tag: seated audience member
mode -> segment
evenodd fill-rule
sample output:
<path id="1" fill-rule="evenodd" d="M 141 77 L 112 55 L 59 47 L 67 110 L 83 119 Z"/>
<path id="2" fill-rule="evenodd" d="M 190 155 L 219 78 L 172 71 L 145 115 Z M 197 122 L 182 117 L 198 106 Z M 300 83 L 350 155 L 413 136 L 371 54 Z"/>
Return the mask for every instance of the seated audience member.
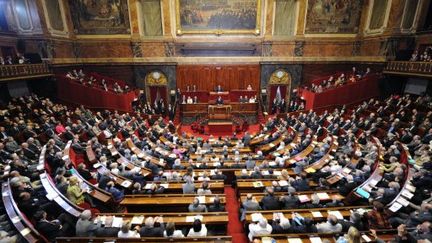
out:
<path id="1" fill-rule="evenodd" d="M 330 214 L 327 218 L 327 221 L 316 225 L 319 234 L 320 233 L 338 233 L 342 231 L 342 226 L 339 222 L 338 224 L 338 218 L 337 220 L 336 216 Z"/>
<path id="2" fill-rule="evenodd" d="M 85 208 L 89 208 L 90 207 L 85 201 L 85 196 L 83 195 L 87 192 L 82 190 L 79 184 L 78 178 L 74 176 L 72 176 L 69 180 L 69 186 L 68 186 L 66 195 L 69 200 L 74 204 Z"/>
<path id="3" fill-rule="evenodd" d="M 182 184 L 182 188 L 183 194 L 195 194 L 195 186 L 193 182 L 191 177 L 187 177 L 184 184 Z"/>
<path id="4" fill-rule="evenodd" d="M 120 202 L 124 197 L 124 193 L 120 190 L 115 187 L 115 183 L 112 181 L 111 181 L 107 183 L 106 191 L 110 193 L 113 197 L 115 202 Z"/>
<path id="5" fill-rule="evenodd" d="M 202 187 L 198 189 L 197 192 L 198 195 L 205 195 L 212 194 L 211 190 L 209 188 L 209 183 L 206 181 L 204 181 L 201 186 Z"/>
<path id="6" fill-rule="evenodd" d="M 163 237 L 172 237 L 179 238 L 183 238 L 184 236 L 183 232 L 180 230 L 176 230 L 175 225 L 173 222 L 168 222 L 165 229 Z"/>
<path id="7" fill-rule="evenodd" d="M 268 225 L 267 219 L 263 218 L 262 218 L 256 223 L 250 223 L 249 226 L 249 233 L 248 237 L 251 242 L 253 239 L 253 237 L 261 235 L 268 235 L 272 233 L 272 227 L 269 223 Z"/>
<path id="8" fill-rule="evenodd" d="M 199 198 L 194 198 L 193 202 L 188 207 L 188 211 L 191 212 L 207 212 L 207 208 L 206 205 L 200 204 Z"/>
<path id="9" fill-rule="evenodd" d="M 202 224 L 201 220 L 197 219 L 194 220 L 192 228 L 189 231 L 187 235 L 187 237 L 206 237 L 207 235 L 207 229 L 205 225 L 203 224 Z"/>
<path id="10" fill-rule="evenodd" d="M 384 206 L 380 201 L 375 201 L 371 204 L 373 204 L 373 210 L 372 210 L 367 213 L 367 217 L 369 224 L 369 228 L 374 229 L 386 229 L 390 228 L 390 225 L 387 218 L 389 216 L 385 215 L 384 208 Z"/>
<path id="11" fill-rule="evenodd" d="M 338 238 L 337 243 L 352 242 L 361 242 L 361 235 L 357 228 L 351 226 L 348 230 L 346 235 L 345 233 L 345 235 Z"/>
<path id="12" fill-rule="evenodd" d="M 97 224 L 94 223 L 94 220 L 92 220 L 92 215 L 90 210 L 84 210 L 81 214 L 77 222 L 75 227 L 76 231 L 76 236 L 79 237 L 91 237 L 95 236 L 95 233 L 98 228 L 101 227 L 101 221 L 97 219 Z"/>
<path id="13" fill-rule="evenodd" d="M 138 226 L 134 228 L 136 229 L 131 230 L 131 226 L 130 221 L 124 221 L 122 225 L 120 231 L 118 231 L 118 233 L 117 237 L 120 238 L 140 238 L 140 234 L 137 232 Z"/>
<path id="14" fill-rule="evenodd" d="M 253 90 L 251 85 L 249 84 L 247 87 L 248 92 L 249 91 Z"/>
<path id="15" fill-rule="evenodd" d="M 61 214 L 57 219 L 50 221 L 47 220 L 47 213 L 44 211 L 39 211 L 34 213 L 34 219 L 36 223 L 35 226 L 36 230 L 40 233 L 51 242 L 54 242 L 56 237 L 70 236 L 74 228 L 74 224 L 72 219 L 68 218 L 67 214 Z"/>
<path id="16" fill-rule="evenodd" d="M 141 228 L 139 232 L 142 238 L 143 237 L 162 237 L 164 234 L 165 228 L 163 222 L 163 218 L 161 217 L 157 217 L 153 218 L 151 217 L 147 217 L 145 221 L 144 227 Z"/>
<path id="17" fill-rule="evenodd" d="M 272 228 L 272 234 L 281 234 L 290 233 L 290 229 L 291 225 L 289 219 L 287 219 L 284 215 L 279 213 L 275 213 L 273 217 Z"/>
<path id="18" fill-rule="evenodd" d="M 211 212 L 221 212 L 225 211 L 225 207 L 222 205 L 221 204 L 219 196 L 215 196 L 213 200 L 213 204 L 209 206 L 208 211 Z"/>
<path id="19" fill-rule="evenodd" d="M 266 194 L 261 200 L 260 204 L 263 210 L 279 210 L 280 208 L 280 204 L 279 200 L 274 194 L 274 189 L 270 187 L 266 189 Z"/>
<path id="20" fill-rule="evenodd" d="M 193 99 L 189 96 L 188 95 L 187 102 L 185 103 L 189 104 L 193 104 Z"/>
<path id="21" fill-rule="evenodd" d="M 242 212 L 241 219 L 243 221 L 245 219 L 247 210 L 248 211 L 256 211 L 261 210 L 261 208 L 259 204 L 253 196 L 251 193 L 247 194 L 246 199 L 247 200 L 243 201 L 241 211 Z"/>

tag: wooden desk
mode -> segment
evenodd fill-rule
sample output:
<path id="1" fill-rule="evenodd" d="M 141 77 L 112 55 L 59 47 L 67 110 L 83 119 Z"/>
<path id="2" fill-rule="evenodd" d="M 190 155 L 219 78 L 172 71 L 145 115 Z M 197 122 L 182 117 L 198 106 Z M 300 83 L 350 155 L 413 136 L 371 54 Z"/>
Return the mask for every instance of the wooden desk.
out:
<path id="1" fill-rule="evenodd" d="M 220 120 L 230 120 L 231 118 L 232 106 L 230 105 L 209 105 L 208 107 L 208 111 L 209 119 Z"/>
<path id="2" fill-rule="evenodd" d="M 145 159 L 156 165 L 160 166 L 161 167 L 165 167 L 165 164 L 163 163 L 157 158 L 153 156 L 151 156 L 145 153 L 140 149 L 136 146 L 130 138 L 129 138 L 125 140 L 127 141 L 126 142 L 131 151 L 136 154 L 138 158 L 143 159 Z"/>
<path id="3" fill-rule="evenodd" d="M 326 190 L 324 191 L 313 191 L 299 192 L 293 193 L 298 196 L 303 195 L 304 195 L 311 199 L 311 196 L 316 193 L 326 193 L 329 197 L 325 199 L 320 199 L 320 202 L 328 202 L 333 200 L 334 199 L 340 201 L 344 199 L 344 196 L 340 195 L 337 191 L 333 190 Z M 261 200 L 265 195 L 265 193 L 252 193 L 253 196 L 257 202 L 260 202 Z M 274 195 L 278 197 L 282 197 L 287 195 L 287 193 L 285 192 L 276 192 Z M 246 193 L 241 193 L 240 200 L 242 202 L 246 201 L 247 196 Z M 303 203 L 308 203 L 312 201 L 307 201 L 309 202 L 305 202 Z"/>
<path id="4" fill-rule="evenodd" d="M 351 210 L 360 209 L 371 210 L 371 206 L 351 206 L 347 207 L 334 207 L 324 208 L 304 209 L 300 209 L 278 210 L 271 210 L 251 211 L 247 211 L 246 216 L 246 222 L 249 223 L 253 222 L 252 219 L 252 213 L 259 213 L 269 221 L 272 221 L 274 213 L 283 213 L 287 219 L 292 219 L 292 213 L 294 212 L 299 214 L 305 218 L 309 218 L 316 222 L 325 221 L 329 215 L 328 211 L 339 211 L 341 215 L 345 218 L 349 218 L 351 214 Z M 315 218 L 312 214 L 312 212 L 320 212 L 321 216 Z"/>
<path id="5" fill-rule="evenodd" d="M 131 220 L 135 216 L 144 216 L 145 218 L 150 217 L 157 217 L 155 216 L 163 217 L 163 222 L 174 222 L 176 226 L 192 226 L 192 222 L 186 222 L 186 217 L 191 216 L 202 215 L 203 217 L 202 223 L 209 225 L 215 225 L 226 226 L 228 222 L 228 212 L 218 212 L 196 213 L 191 213 L 187 212 L 183 213 L 170 213 L 162 212 L 160 213 L 100 213 L 96 215 L 101 216 L 110 216 L 121 217 L 125 220 Z"/>
<path id="6" fill-rule="evenodd" d="M 106 203 L 110 202 L 112 198 L 111 193 L 108 192 L 92 184 L 86 180 L 77 172 L 75 168 L 73 168 L 70 170 L 72 174 L 73 175 L 77 177 L 81 187 L 84 190 L 90 190 L 89 195 L 98 200 L 104 203 Z"/>
<path id="7" fill-rule="evenodd" d="M 274 181 L 274 179 L 239 179 L 237 182 L 237 187 L 238 191 L 242 193 L 253 192 L 263 192 L 266 187 L 268 187 L 272 186 L 272 181 Z M 254 186 L 254 182 L 258 182 L 256 181 L 262 182 L 263 186 L 261 187 L 256 187 Z M 315 187 L 319 185 L 312 181 L 309 181 L 309 186 L 311 187 Z"/>
<path id="8" fill-rule="evenodd" d="M 112 139 L 108 139 L 107 142 L 108 146 L 107 147 L 113 157 L 118 157 L 117 161 L 119 164 L 123 164 L 127 169 L 132 170 L 133 170 L 138 167 L 139 169 L 140 167 L 140 173 L 145 177 L 151 175 L 151 170 L 148 169 L 144 167 L 138 166 L 137 166 L 130 161 L 118 152 L 114 145 L 112 141 Z"/>
<path id="9" fill-rule="evenodd" d="M 164 184 L 168 186 L 168 188 L 165 188 L 164 193 L 170 193 L 172 194 L 179 193 L 179 194 L 183 192 L 182 187 L 183 182 L 176 182 L 152 181 L 148 181 L 147 184 L 153 184 L 164 185 Z M 224 182 L 219 180 L 210 180 L 209 182 L 208 180 L 209 188 L 213 194 L 223 194 L 224 192 Z M 202 183 L 203 182 L 195 182 L 195 186 L 197 189 L 201 187 Z"/>
<path id="10" fill-rule="evenodd" d="M 224 194 L 220 194 L 204 195 L 201 197 L 195 194 L 173 194 L 151 195 L 142 194 L 140 195 L 128 195 L 119 203 L 127 208 L 129 212 L 142 212 L 144 208 L 146 212 L 160 212 L 162 208 L 164 212 L 188 212 L 188 207 L 193 201 L 196 197 L 205 199 L 205 201 L 200 203 L 202 204 L 211 205 L 215 196 L 219 196 L 221 204 L 225 204 L 226 200 Z"/>
<path id="11" fill-rule="evenodd" d="M 170 243 L 174 242 L 191 243 L 232 243 L 232 236 L 208 236 L 206 237 L 196 237 L 174 238 L 152 237 L 142 237 L 138 239 L 126 238 L 122 238 L 90 237 L 65 237 L 57 238 L 56 241 L 58 243 L 86 243 L 90 242 L 99 243 L 115 242 L 120 243 L 126 243 L 149 242 L 161 242 Z"/>

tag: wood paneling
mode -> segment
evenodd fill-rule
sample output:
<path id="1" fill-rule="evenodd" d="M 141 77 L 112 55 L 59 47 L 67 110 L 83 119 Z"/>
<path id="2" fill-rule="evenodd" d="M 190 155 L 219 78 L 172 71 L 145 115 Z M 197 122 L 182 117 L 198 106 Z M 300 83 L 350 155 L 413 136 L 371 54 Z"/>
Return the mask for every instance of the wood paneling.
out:
<path id="1" fill-rule="evenodd" d="M 249 84 L 251 85 L 254 90 L 259 90 L 260 86 L 260 65 L 182 65 L 177 67 L 177 87 L 184 91 L 188 85 L 192 88 L 195 84 L 198 90 L 205 90 L 210 91 L 214 90 L 217 85 L 221 85 L 224 90 L 246 89 Z"/>

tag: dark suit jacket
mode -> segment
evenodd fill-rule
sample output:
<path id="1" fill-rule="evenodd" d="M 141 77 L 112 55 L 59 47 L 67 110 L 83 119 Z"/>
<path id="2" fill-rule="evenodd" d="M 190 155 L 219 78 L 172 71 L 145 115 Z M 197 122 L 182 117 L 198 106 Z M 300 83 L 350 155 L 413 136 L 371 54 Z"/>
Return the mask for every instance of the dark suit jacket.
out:
<path id="1" fill-rule="evenodd" d="M 280 208 L 280 203 L 278 199 L 276 197 L 267 195 L 262 198 L 260 203 L 263 210 L 279 210 Z"/>
<path id="2" fill-rule="evenodd" d="M 60 232 L 60 225 L 58 225 L 43 221 L 41 221 L 37 223 L 35 228 L 36 228 L 38 232 L 45 236 L 49 241 L 54 241 L 56 237 L 61 237 L 63 234 L 61 230 Z"/>

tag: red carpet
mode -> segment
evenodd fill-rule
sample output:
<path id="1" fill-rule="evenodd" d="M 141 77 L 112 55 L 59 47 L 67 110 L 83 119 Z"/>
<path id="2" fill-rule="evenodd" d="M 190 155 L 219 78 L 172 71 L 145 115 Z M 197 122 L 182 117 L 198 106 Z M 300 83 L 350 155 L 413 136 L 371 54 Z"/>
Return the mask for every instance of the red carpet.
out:
<path id="1" fill-rule="evenodd" d="M 236 196 L 235 190 L 230 186 L 225 186 L 224 190 L 226 199 L 226 209 L 228 213 L 228 217 L 229 221 L 227 227 L 227 234 L 231 236 L 232 236 L 232 241 L 235 243 L 245 243 L 249 242 L 244 232 L 243 225 L 240 221 L 239 218 L 239 203 Z"/>

